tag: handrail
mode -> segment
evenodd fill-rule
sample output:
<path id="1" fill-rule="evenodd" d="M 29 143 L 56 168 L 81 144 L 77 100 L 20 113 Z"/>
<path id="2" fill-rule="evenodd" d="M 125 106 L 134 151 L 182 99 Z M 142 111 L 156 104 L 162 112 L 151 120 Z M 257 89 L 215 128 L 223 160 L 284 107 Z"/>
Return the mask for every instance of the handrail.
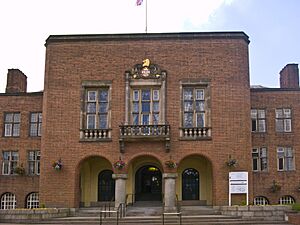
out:
<path id="1" fill-rule="evenodd" d="M 165 216 L 170 215 L 175 215 L 179 217 L 179 224 L 182 225 L 182 215 L 181 208 L 179 202 L 178 196 L 176 193 L 175 200 L 175 204 L 177 211 L 178 212 L 165 212 L 164 199 L 163 197 L 163 206 L 162 217 L 162 221 L 163 225 L 165 224 Z"/>
<path id="2" fill-rule="evenodd" d="M 101 210 L 100 213 L 100 225 L 102 225 L 103 220 L 102 218 L 106 218 L 106 214 L 108 213 L 110 218 L 110 213 L 116 213 L 116 224 L 118 225 L 119 223 L 119 219 L 123 218 L 124 216 L 125 218 L 126 212 L 126 207 L 125 203 L 120 203 L 118 207 L 117 206 L 117 210 L 110 210 L 110 207 L 109 210 Z M 104 217 L 103 216 L 104 213 Z"/>

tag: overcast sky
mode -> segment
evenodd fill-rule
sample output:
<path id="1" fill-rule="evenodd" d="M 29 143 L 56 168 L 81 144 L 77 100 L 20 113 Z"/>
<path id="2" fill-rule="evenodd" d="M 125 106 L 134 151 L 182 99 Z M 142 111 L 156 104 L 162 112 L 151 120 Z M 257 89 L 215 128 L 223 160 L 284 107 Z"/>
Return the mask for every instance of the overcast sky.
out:
<path id="1" fill-rule="evenodd" d="M 300 0 L 148 0 L 148 33 L 156 32 L 194 32 L 217 31 L 244 31 L 250 38 L 249 52 L 250 56 L 250 78 L 251 84 L 261 85 L 269 87 L 279 87 L 279 71 L 288 63 L 300 63 L 300 28 L 299 24 Z M 11 68 L 18 68 L 28 76 L 28 92 L 43 90 L 45 58 L 45 41 L 49 35 L 60 34 L 90 34 L 113 33 L 145 33 L 145 0 L 141 6 L 136 6 L 136 0 L 21 0 L 0 0 L 0 92 L 5 92 L 7 70 Z"/>

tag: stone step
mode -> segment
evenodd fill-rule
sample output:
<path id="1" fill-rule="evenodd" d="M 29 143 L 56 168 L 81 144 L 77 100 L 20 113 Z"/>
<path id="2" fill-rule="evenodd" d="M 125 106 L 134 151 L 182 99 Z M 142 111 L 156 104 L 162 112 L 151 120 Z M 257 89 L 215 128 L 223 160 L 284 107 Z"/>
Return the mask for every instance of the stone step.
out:
<path id="1" fill-rule="evenodd" d="M 257 225 L 285 225 L 289 223 L 282 221 L 260 220 L 247 220 L 240 218 L 227 216 L 217 215 L 211 216 L 207 215 L 205 216 L 182 216 L 182 224 L 187 225 L 205 225 L 203 224 L 210 225 L 216 224 L 225 225 L 236 225 L 240 224 Z M 99 224 L 101 218 L 97 217 L 68 217 L 64 218 L 58 218 L 47 221 L 40 221 L 39 224 Z M 142 225 L 146 224 L 157 225 L 162 225 L 162 216 L 152 216 L 150 217 L 130 217 L 122 218 L 119 222 L 120 225 Z M 175 216 L 170 216 L 167 218 L 165 218 L 165 225 L 172 225 L 179 224 L 179 218 Z M 116 218 L 104 218 L 102 225 L 116 225 Z"/>

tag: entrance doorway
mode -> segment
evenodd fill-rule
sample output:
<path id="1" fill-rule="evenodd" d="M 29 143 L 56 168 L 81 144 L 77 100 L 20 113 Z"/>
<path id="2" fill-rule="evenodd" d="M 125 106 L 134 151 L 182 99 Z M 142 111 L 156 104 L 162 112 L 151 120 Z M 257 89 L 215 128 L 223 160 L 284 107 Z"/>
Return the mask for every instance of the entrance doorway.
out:
<path id="1" fill-rule="evenodd" d="M 197 170 L 192 168 L 191 168 L 184 170 L 182 174 L 182 200 L 199 200 L 199 174 Z"/>
<path id="2" fill-rule="evenodd" d="M 138 201 L 161 201 L 162 197 L 162 176 L 161 172 L 156 166 L 149 165 L 145 166 L 144 166 L 137 170 L 135 177 L 135 200 Z"/>
<path id="3" fill-rule="evenodd" d="M 105 170 L 101 172 L 100 172 L 98 176 L 98 201 L 111 201 L 115 196 L 115 181 L 112 177 L 113 171 L 109 170 Z"/>

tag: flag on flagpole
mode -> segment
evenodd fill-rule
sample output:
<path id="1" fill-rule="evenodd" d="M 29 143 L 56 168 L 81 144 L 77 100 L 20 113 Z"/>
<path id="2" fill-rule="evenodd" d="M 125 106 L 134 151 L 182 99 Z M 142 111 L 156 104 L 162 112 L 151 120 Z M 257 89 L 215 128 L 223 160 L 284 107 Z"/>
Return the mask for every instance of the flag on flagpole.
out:
<path id="1" fill-rule="evenodd" d="M 143 2 L 143 0 L 137 0 L 136 3 L 137 6 L 140 6 Z"/>

